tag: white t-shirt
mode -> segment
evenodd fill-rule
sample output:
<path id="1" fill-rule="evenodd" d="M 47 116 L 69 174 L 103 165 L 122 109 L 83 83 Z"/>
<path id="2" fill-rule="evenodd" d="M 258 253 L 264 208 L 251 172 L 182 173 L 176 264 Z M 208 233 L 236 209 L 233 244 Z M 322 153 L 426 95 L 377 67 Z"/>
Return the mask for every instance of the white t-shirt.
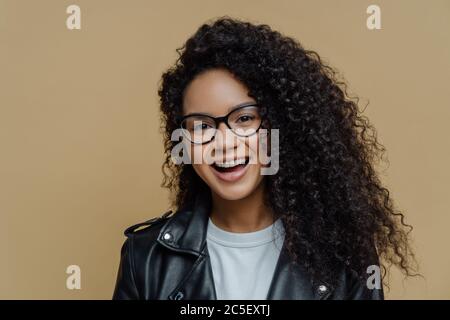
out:
<path id="1" fill-rule="evenodd" d="M 271 225 L 263 229 L 254 232 L 244 233 L 237 233 L 226 231 L 218 227 L 209 218 L 207 233 L 207 245 L 210 257 L 217 298 L 223 300 L 237 299 L 250 300 L 265 300 L 272 280 L 275 269 L 285 236 L 285 232 L 282 221 L 278 219 Z"/>

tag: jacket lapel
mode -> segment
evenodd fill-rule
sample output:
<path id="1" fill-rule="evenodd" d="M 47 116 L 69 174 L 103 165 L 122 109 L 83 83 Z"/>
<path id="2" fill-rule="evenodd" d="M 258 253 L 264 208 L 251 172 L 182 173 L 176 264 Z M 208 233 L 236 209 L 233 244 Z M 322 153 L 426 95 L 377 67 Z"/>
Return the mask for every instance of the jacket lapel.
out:
<path id="1" fill-rule="evenodd" d="M 211 203 L 210 192 L 203 191 L 197 194 L 195 201 L 192 207 L 181 210 L 175 214 L 161 230 L 158 237 L 158 242 L 168 248 L 179 253 L 192 255 L 195 257 L 195 261 L 185 277 L 175 286 L 173 291 L 169 294 L 168 299 L 173 300 L 179 300 L 183 299 L 192 300 L 200 299 L 209 300 L 216 300 L 216 295 L 214 281 L 208 253 L 206 239 L 208 219 L 210 213 Z M 166 237 L 168 233 L 171 237 Z"/>
<path id="2" fill-rule="evenodd" d="M 185 278 L 171 293 L 168 298 L 171 300 L 217 300 L 215 289 L 215 286 L 209 258 L 206 253 L 199 256 L 195 262 L 193 267 Z"/>

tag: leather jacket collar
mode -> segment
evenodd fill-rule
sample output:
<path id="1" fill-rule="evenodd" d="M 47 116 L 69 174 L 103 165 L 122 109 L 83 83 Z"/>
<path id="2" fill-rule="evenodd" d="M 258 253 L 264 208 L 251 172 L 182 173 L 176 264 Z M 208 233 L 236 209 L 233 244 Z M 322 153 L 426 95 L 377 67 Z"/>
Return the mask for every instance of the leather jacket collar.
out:
<path id="1" fill-rule="evenodd" d="M 203 192 L 198 194 L 192 209 L 184 210 L 173 215 L 162 227 L 157 238 L 158 243 L 174 252 L 181 254 L 190 254 L 196 256 L 196 261 L 187 276 L 179 283 L 175 287 L 168 298 L 173 299 L 217 299 L 216 294 L 206 241 L 207 226 L 211 205 L 210 193 Z M 283 244 L 270 287 L 266 299 L 293 299 L 298 300 L 325 299 L 333 292 L 333 288 L 328 284 L 322 282 L 315 285 L 311 284 L 310 278 L 302 268 L 291 264 L 285 248 Z"/>

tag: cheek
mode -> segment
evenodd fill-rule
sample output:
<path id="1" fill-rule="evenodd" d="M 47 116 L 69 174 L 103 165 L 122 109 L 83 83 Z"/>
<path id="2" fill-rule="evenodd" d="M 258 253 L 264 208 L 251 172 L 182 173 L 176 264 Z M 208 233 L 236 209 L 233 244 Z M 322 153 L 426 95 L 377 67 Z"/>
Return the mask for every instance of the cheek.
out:
<path id="1" fill-rule="evenodd" d="M 253 139 L 253 136 L 249 146 L 249 150 L 250 154 L 253 158 L 253 163 L 262 166 L 267 166 L 270 161 L 271 153 L 271 138 L 270 133 L 267 132 L 256 135 Z"/>
<path id="2" fill-rule="evenodd" d="M 257 134 L 256 135 L 249 137 L 247 142 L 246 145 L 246 153 L 250 156 L 251 162 L 250 161 L 251 164 L 256 165 L 260 163 L 259 159 L 260 155 L 259 153 L 261 152 L 260 150 L 261 146 L 259 145 L 260 141 L 260 139 Z"/>
<path id="3" fill-rule="evenodd" d="M 213 146 L 210 142 L 210 144 L 198 145 L 188 143 L 190 144 L 186 147 L 188 151 L 189 155 L 190 163 L 194 165 L 205 164 L 206 164 L 206 168 L 209 164 L 213 163 L 214 158 L 213 157 L 213 151 L 212 153 Z"/>
<path id="4" fill-rule="evenodd" d="M 206 164 L 192 164 L 194 170 L 200 178 L 208 184 L 209 176 L 210 167 Z"/>
<path id="5" fill-rule="evenodd" d="M 209 158 L 210 146 L 208 145 L 192 145 L 190 149 L 191 156 L 190 157 L 192 165 L 194 170 L 197 174 L 203 181 L 209 185 L 211 183 L 212 175 L 211 168 L 209 164 L 208 165 L 208 160 L 211 161 Z"/>

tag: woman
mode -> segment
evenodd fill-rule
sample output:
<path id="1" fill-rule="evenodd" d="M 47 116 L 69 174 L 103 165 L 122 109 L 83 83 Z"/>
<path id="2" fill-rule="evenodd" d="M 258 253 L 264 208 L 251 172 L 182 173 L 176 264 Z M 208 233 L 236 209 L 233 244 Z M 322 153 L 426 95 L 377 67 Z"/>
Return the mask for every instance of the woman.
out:
<path id="1" fill-rule="evenodd" d="M 175 65 L 163 74 L 159 92 L 165 141 L 164 185 L 173 192 L 175 209 L 157 218 L 132 226 L 125 231 L 127 238 L 122 248 L 114 299 L 383 299 L 382 281 L 389 266 L 396 265 L 407 275 L 411 275 L 411 254 L 402 214 L 394 208 L 388 191 L 380 182 L 374 169 L 374 163 L 385 151 L 376 139 L 375 130 L 359 111 L 356 103 L 348 98 L 345 84 L 337 81 L 335 71 L 323 63 L 315 52 L 306 50 L 295 40 L 272 30 L 268 25 L 256 25 L 224 16 L 210 24 L 203 24 L 179 51 L 180 56 Z M 175 132 L 181 132 L 181 163 L 176 157 L 175 149 L 180 147 L 179 139 L 173 137 Z M 270 161 L 263 161 L 261 149 L 266 150 Z"/>

